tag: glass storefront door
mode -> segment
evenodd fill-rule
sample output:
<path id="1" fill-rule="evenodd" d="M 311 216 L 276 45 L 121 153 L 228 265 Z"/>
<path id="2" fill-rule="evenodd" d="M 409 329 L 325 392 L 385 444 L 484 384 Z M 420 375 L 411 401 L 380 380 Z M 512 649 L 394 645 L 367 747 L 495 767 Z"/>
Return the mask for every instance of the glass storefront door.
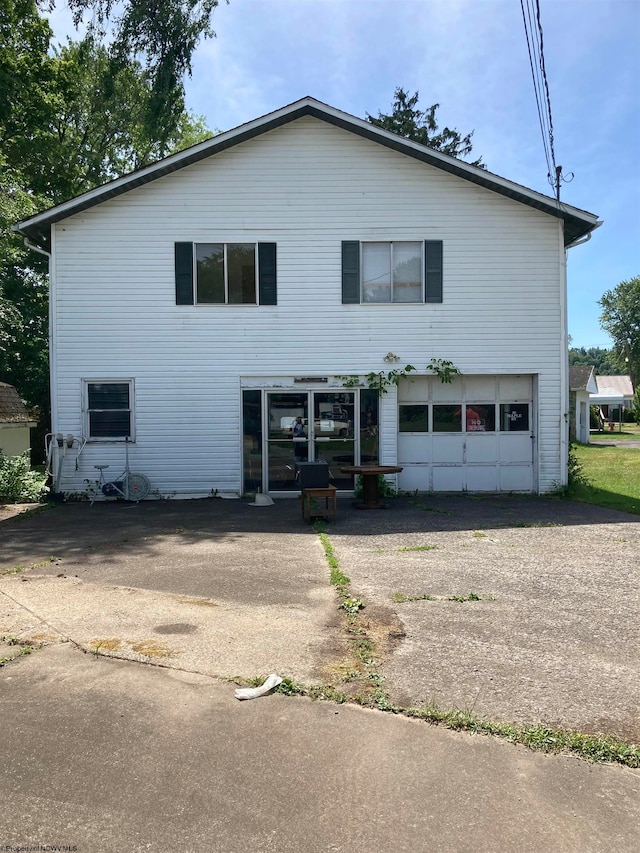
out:
<path id="1" fill-rule="evenodd" d="M 324 392 L 312 392 L 313 422 L 313 456 L 316 461 L 325 461 L 329 464 L 330 484 L 340 489 L 349 490 L 353 488 L 353 475 L 342 474 L 340 467 L 355 464 L 355 394 L 351 392 L 328 393 Z"/>
<path id="2" fill-rule="evenodd" d="M 297 464 L 306 461 L 325 461 L 329 464 L 330 483 L 340 489 L 349 490 L 353 488 L 353 477 L 342 473 L 339 468 L 356 463 L 356 401 L 354 392 L 309 392 L 268 392 L 266 396 L 266 421 L 267 425 L 266 450 L 267 490 L 271 492 L 298 491 Z"/>
<path id="3" fill-rule="evenodd" d="M 267 491 L 287 491 L 298 490 L 296 463 L 309 459 L 309 426 L 308 421 L 309 401 L 307 392 L 300 393 L 267 393 Z"/>

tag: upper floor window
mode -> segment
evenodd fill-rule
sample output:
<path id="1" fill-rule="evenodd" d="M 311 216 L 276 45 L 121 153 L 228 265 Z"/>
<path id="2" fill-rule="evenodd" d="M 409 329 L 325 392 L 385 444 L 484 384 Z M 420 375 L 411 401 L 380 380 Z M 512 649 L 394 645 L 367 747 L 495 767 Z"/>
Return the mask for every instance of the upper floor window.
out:
<path id="1" fill-rule="evenodd" d="M 257 254 L 255 244 L 239 243 L 204 243 L 195 245 L 196 267 L 196 300 L 198 304 L 256 304 Z"/>
<path id="2" fill-rule="evenodd" d="M 177 305 L 211 304 L 216 305 L 277 305 L 276 243 L 205 243 L 176 242 L 175 247 L 175 292 Z"/>
<path id="3" fill-rule="evenodd" d="M 133 380 L 108 380 L 92 381 L 84 380 L 85 404 L 85 436 L 90 439 L 116 439 L 133 438 Z"/>
<path id="4" fill-rule="evenodd" d="M 342 302 L 346 304 L 369 303 L 437 303 L 443 300 L 443 241 L 430 240 L 426 241 L 342 241 Z"/>
<path id="5" fill-rule="evenodd" d="M 401 302 L 409 302 L 414 303 L 423 301 L 423 246 L 421 242 L 374 242 L 362 244 L 362 288 L 361 301 L 378 303 Z"/>

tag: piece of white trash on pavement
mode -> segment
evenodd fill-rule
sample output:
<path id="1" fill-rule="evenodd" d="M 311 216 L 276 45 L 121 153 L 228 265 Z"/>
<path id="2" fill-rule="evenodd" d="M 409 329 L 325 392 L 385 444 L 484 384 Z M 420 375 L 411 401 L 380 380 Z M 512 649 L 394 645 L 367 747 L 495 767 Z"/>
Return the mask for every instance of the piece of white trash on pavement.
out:
<path id="1" fill-rule="evenodd" d="M 282 683 L 283 679 L 275 674 L 270 674 L 263 684 L 254 688 L 239 688 L 235 690 L 235 697 L 240 700 L 245 700 L 257 698 L 267 693 L 272 690 L 277 686 Z"/>

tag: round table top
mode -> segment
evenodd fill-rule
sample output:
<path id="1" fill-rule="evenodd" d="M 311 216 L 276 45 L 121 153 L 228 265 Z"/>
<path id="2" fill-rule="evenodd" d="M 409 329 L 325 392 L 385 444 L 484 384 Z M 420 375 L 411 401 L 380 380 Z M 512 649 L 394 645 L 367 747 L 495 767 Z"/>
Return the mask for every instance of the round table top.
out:
<path id="1" fill-rule="evenodd" d="M 399 466 L 377 465 L 356 465 L 354 466 L 349 466 L 341 467 L 340 471 L 344 473 L 350 473 L 364 475 L 370 474 L 374 475 L 381 474 L 388 474 L 401 472 L 403 468 Z"/>

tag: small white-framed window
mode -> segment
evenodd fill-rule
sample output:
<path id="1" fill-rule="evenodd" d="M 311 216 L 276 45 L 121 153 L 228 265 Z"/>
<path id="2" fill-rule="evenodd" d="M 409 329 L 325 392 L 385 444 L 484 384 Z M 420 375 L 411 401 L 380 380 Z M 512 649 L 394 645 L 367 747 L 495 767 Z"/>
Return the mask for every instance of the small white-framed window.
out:
<path id="1" fill-rule="evenodd" d="M 391 242 L 362 242 L 361 247 L 362 292 L 361 301 L 365 303 L 422 303 L 424 299 L 424 244 L 420 241 L 395 241 Z"/>
<path id="2" fill-rule="evenodd" d="M 195 243 L 196 304 L 212 304 L 257 305 L 257 263 L 258 255 L 256 243 Z"/>
<path id="3" fill-rule="evenodd" d="M 90 440 L 135 440 L 134 431 L 134 379 L 103 379 L 95 380 L 83 379 L 84 412 L 84 436 Z"/>

